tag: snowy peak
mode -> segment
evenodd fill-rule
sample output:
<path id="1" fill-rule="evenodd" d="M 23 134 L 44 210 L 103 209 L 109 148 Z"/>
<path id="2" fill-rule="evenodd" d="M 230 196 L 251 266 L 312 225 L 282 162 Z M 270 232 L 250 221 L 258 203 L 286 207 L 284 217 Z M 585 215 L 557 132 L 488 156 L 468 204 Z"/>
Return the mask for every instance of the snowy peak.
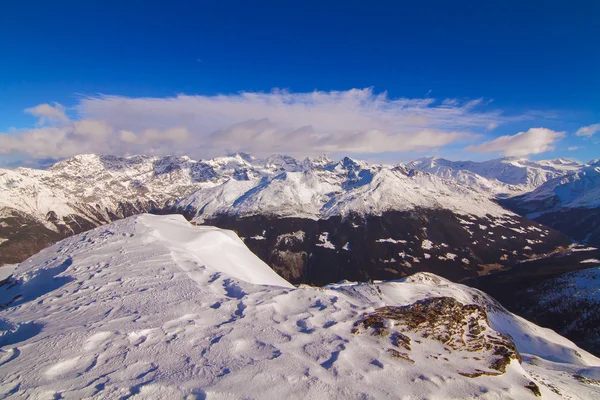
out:
<path id="1" fill-rule="evenodd" d="M 274 170 L 289 171 L 291 172 L 300 170 L 301 169 L 300 165 L 297 160 L 292 157 L 285 155 L 272 155 L 266 159 L 264 163 L 266 168 L 269 168 Z"/>
<path id="2" fill-rule="evenodd" d="M 313 157 L 308 157 L 302 161 L 302 166 L 305 170 L 318 168 L 320 169 L 324 169 L 332 167 L 335 163 L 334 160 L 325 155 L 321 155 Z"/>
<path id="3" fill-rule="evenodd" d="M 565 160 L 552 160 L 544 164 L 512 159 L 494 160 L 482 163 L 468 162 L 455 162 L 435 157 L 425 158 L 400 166 L 373 165 L 346 157 L 336 163 L 326 156 L 308 158 L 301 162 L 287 155 L 274 155 L 262 161 L 242 152 L 197 162 L 185 156 L 152 157 L 144 156 L 118 157 L 89 154 L 77 156 L 57 163 L 47 170 L 18 169 L 14 170 L 0 170 L 0 207 L 27 213 L 52 230 L 60 230 L 53 221 L 57 220 L 68 229 L 80 231 L 72 221 L 76 217 L 78 225 L 93 226 L 142 211 L 168 208 L 174 206 L 205 219 L 223 213 L 238 215 L 262 214 L 318 218 L 349 213 L 378 213 L 389 210 L 406 210 L 416 207 L 449 209 L 458 213 L 482 215 L 486 211 L 495 215 L 507 213 L 491 200 L 497 194 L 519 194 L 563 173 L 558 171 L 557 164 L 562 170 L 575 167 Z M 54 219 L 47 220 L 51 211 Z"/>
<path id="4" fill-rule="evenodd" d="M 555 166 L 558 168 L 577 168 L 582 166 L 582 164 L 576 161 L 571 160 L 563 158 L 559 158 L 557 159 L 545 160 L 539 161 L 537 162 L 541 165 L 550 165 Z"/>

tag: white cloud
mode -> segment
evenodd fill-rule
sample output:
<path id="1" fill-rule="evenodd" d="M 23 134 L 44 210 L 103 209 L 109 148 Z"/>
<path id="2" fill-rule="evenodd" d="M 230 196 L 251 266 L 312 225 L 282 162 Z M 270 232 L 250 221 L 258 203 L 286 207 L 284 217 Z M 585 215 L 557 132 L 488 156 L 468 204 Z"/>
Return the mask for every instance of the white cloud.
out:
<path id="1" fill-rule="evenodd" d="M 65 113 L 65 107 L 58 103 L 55 103 L 54 106 L 47 104 L 41 104 L 35 107 L 29 108 L 24 111 L 30 114 L 39 118 L 38 124 L 42 125 L 48 122 L 66 122 L 69 120 Z"/>
<path id="2" fill-rule="evenodd" d="M 481 111 L 482 106 L 488 105 L 480 99 L 465 101 L 452 99 L 437 103 L 432 98 L 414 99 L 391 99 L 384 93 L 376 94 L 370 89 L 354 89 L 346 91 L 292 93 L 278 90 L 268 93 L 243 93 L 230 95 L 202 96 L 181 95 L 169 98 L 134 98 L 111 96 L 83 98 L 75 108 L 81 119 L 72 121 L 65 114 L 62 105 L 41 104 L 26 111 L 53 125 L 0 134 L 0 154 L 26 154 L 33 157 L 64 157 L 86 152 L 120 154 L 187 154 L 193 157 L 211 157 L 231 151 L 246 151 L 259 155 L 285 153 L 300 156 L 318 153 L 383 153 L 434 150 L 458 141 L 472 139 L 475 132 L 482 132 L 512 120 L 499 110 Z"/>
<path id="3" fill-rule="evenodd" d="M 594 135 L 596 133 L 600 131 L 600 122 L 599 124 L 595 124 L 587 126 L 582 127 L 577 130 L 576 133 L 577 136 L 583 136 L 590 137 Z"/>
<path id="4" fill-rule="evenodd" d="M 579 147 L 577 146 L 570 146 L 572 147 L 568 147 L 569 152 L 570 151 L 574 151 L 579 149 Z"/>
<path id="5" fill-rule="evenodd" d="M 469 146 L 464 150 L 485 153 L 502 153 L 506 156 L 512 156 L 519 157 L 546 152 L 554 149 L 554 142 L 565 136 L 565 132 L 558 132 L 544 128 L 532 128 L 525 132 L 520 132 L 512 136 L 508 135 L 499 137 L 493 140 L 482 143 L 478 145 Z"/>
<path id="6" fill-rule="evenodd" d="M 133 144 L 146 144 L 157 143 L 180 142 L 184 142 L 189 138 L 190 134 L 186 127 L 174 127 L 162 131 L 155 129 L 147 129 L 138 134 L 125 130 L 120 130 L 120 138 L 123 142 Z"/>

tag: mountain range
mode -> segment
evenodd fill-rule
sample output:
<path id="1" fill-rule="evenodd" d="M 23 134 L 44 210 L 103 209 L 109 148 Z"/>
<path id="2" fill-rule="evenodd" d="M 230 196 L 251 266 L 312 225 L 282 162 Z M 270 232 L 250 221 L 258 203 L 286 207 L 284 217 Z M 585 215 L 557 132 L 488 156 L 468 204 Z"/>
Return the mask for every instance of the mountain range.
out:
<path id="1" fill-rule="evenodd" d="M 313 243 L 302 257 L 307 258 L 316 248 L 350 251 L 357 246 L 350 238 L 366 240 L 403 247 L 404 255 L 373 251 L 378 263 L 392 264 L 398 269 L 449 261 L 481 265 L 504 264 L 549 253 L 569 245 L 569 238 L 596 244 L 598 201 L 598 162 L 585 165 L 562 159 L 535 162 L 518 159 L 502 159 L 483 162 L 455 162 L 437 158 L 426 158 L 396 166 L 371 164 L 347 158 L 337 161 L 324 156 L 299 161 L 289 156 L 272 156 L 262 160 L 240 153 L 208 160 L 193 161 L 187 157 L 111 156 L 81 155 L 59 162 L 44 170 L 22 168 L 0 170 L 0 263 L 18 262 L 59 239 L 117 219 L 143 212 L 180 212 L 196 223 L 213 223 L 239 231 L 253 251 L 264 253 L 260 244 L 289 243 L 280 236 L 311 231 L 302 241 Z M 284 263 L 292 281 L 307 280 L 318 283 L 328 283 L 299 270 L 297 253 Z M 367 233 L 329 227 L 334 220 L 360 231 L 366 227 L 360 221 L 371 220 Z M 388 278 L 394 275 L 343 276 L 331 273 L 331 278 Z M 566 229 L 560 222 L 577 213 L 583 215 Z M 261 226 L 253 221 L 266 219 L 274 223 Z M 447 277 L 462 275 L 450 268 Z M 527 217 L 543 222 L 545 227 Z"/>

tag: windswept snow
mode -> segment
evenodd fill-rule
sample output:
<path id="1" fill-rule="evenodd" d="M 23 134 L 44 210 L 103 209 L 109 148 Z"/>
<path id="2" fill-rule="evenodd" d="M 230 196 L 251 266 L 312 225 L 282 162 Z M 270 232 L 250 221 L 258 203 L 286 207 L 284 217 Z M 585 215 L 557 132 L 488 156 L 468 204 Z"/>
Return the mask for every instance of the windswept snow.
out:
<path id="1" fill-rule="evenodd" d="M 535 397 L 527 385 L 537 384 L 544 398 L 596 399 L 600 390 L 593 382 L 600 379 L 600 360 L 553 332 L 534 325 L 505 311 L 484 293 L 423 272 L 399 281 L 372 284 L 340 283 L 325 288 L 293 287 L 247 250 L 233 232 L 189 225 L 182 217 L 141 215 L 122 220 L 61 241 L 18 265 L 8 285 L 0 286 L 0 302 L 6 306 L 0 311 L 0 396 L 19 398 L 203 398 L 210 399 L 273 398 L 351 399 L 398 398 L 410 399 L 437 398 L 527 399 Z M 524 360 L 522 364 L 512 360 L 505 373 L 495 376 L 485 375 L 473 378 L 458 373 L 488 368 L 483 359 L 465 350 L 449 351 L 441 342 L 420 336 L 417 331 L 406 333 L 411 341 L 410 351 L 395 346 L 391 337 L 351 333 L 356 322 L 385 305 L 400 306 L 435 297 L 450 297 L 463 304 L 477 304 L 487 311 L 490 333 L 497 332 L 513 339 Z M 591 383 L 584 383 L 573 375 L 582 376 Z M 409 352 L 407 356 L 398 357 L 400 350 Z"/>

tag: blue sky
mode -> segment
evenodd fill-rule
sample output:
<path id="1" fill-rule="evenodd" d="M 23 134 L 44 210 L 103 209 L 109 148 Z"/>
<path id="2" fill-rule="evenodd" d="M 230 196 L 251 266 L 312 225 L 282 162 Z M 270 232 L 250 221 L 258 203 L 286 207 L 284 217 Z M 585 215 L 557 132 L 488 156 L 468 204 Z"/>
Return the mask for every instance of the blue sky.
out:
<path id="1" fill-rule="evenodd" d="M 285 152 L 300 155 L 315 153 L 348 154 L 389 161 L 436 155 L 452 158 L 486 159 L 509 154 L 534 158 L 567 157 L 584 161 L 600 157 L 600 107 L 600 1 L 418 1 L 301 1 L 288 2 L 262 1 L 57 1 L 5 0 L 0 5 L 0 133 L 0 155 L 6 163 L 30 158 L 65 157 L 74 152 L 151 153 L 177 153 L 203 157 L 230 150 Z M 390 146 L 370 146 L 378 140 Z M 53 109 L 35 107 L 44 103 Z"/>

